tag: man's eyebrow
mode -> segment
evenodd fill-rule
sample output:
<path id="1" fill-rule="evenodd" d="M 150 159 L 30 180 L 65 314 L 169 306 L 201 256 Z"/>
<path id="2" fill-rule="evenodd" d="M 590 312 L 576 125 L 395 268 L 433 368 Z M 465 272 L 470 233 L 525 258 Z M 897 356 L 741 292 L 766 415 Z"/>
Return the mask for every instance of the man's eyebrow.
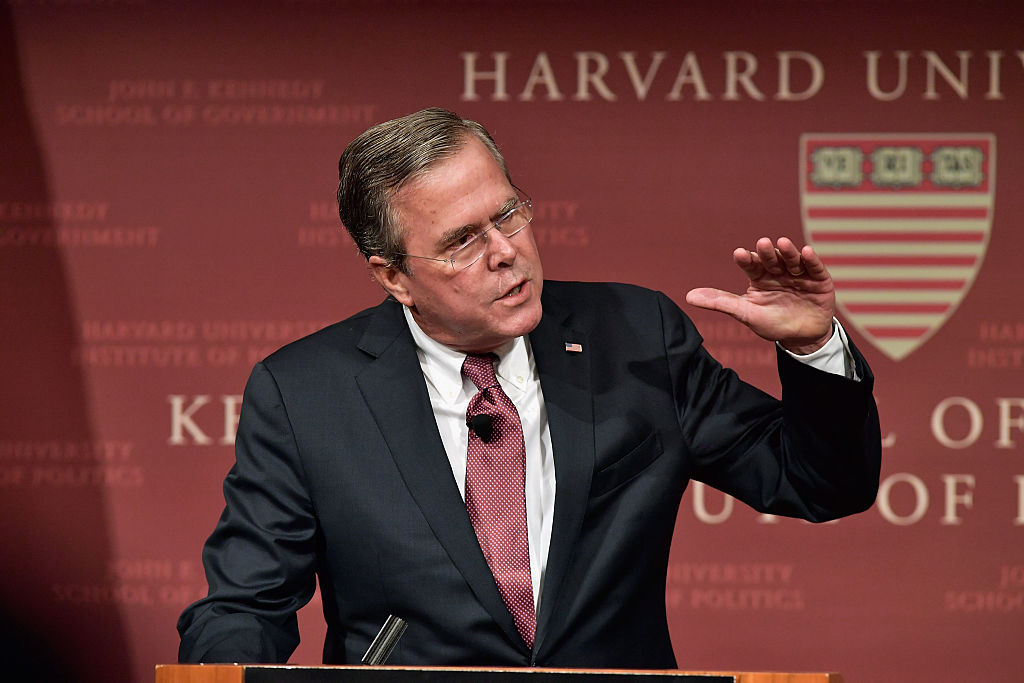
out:
<path id="1" fill-rule="evenodd" d="M 469 224 L 453 228 L 446 231 L 440 236 L 436 242 L 436 247 L 438 251 L 442 251 L 450 245 L 466 234 L 478 228 L 478 225 Z"/>
<path id="2" fill-rule="evenodd" d="M 448 245 L 457 240 L 467 233 L 480 228 L 479 224 L 466 224 L 445 231 L 436 242 L 436 246 L 439 251 L 444 250 Z M 520 201 L 518 196 L 512 194 L 490 217 L 490 222 L 492 223 L 514 208 Z"/>
<path id="3" fill-rule="evenodd" d="M 506 201 L 498 210 L 496 213 L 491 216 L 491 222 L 495 221 L 513 209 L 521 202 L 517 195 L 511 195 Z"/>

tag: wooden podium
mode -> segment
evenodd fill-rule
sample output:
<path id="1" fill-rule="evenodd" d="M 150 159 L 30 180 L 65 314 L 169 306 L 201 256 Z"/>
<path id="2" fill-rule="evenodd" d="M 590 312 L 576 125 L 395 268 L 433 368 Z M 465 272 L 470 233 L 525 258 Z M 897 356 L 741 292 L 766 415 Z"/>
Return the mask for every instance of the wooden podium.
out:
<path id="1" fill-rule="evenodd" d="M 197 665 L 157 665 L 155 683 L 536 683 L 626 683 L 657 680 L 667 683 L 844 683 L 842 676 L 836 673 L 709 672 L 697 672 L 673 670 L 610 670 L 523 668 L 516 669 L 482 668 L 330 666 L 309 666 L 230 664 L 201 664 Z"/>

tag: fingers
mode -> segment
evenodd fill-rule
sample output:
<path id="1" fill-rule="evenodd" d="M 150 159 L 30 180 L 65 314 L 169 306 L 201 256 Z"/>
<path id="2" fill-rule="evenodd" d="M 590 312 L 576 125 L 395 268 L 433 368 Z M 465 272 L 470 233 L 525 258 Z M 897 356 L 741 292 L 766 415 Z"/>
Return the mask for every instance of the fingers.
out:
<path id="1" fill-rule="evenodd" d="M 781 258 L 786 271 L 791 275 L 796 276 L 800 276 L 805 274 L 805 267 L 801 260 L 801 253 L 792 241 L 785 237 L 780 237 L 777 242 L 776 252 Z"/>
<path id="2" fill-rule="evenodd" d="M 803 264 L 808 276 L 816 280 L 822 280 L 830 278 L 828 271 L 824 264 L 811 245 L 805 245 L 801 251 L 801 256 Z"/>
<path id="3" fill-rule="evenodd" d="M 737 248 L 733 253 L 733 257 L 735 262 L 744 272 L 750 280 L 756 280 L 763 276 L 765 271 L 757 254 L 746 249 L 742 248 Z"/>
<path id="4" fill-rule="evenodd" d="M 756 253 L 767 271 L 776 275 L 788 274 L 794 276 L 800 276 L 804 274 L 805 270 L 801 262 L 801 254 L 792 241 L 784 237 L 778 239 L 777 244 L 773 244 L 770 238 L 765 237 L 758 240 L 756 244 Z"/>
<path id="5" fill-rule="evenodd" d="M 808 277 L 812 279 L 828 278 L 828 274 L 823 263 L 811 246 L 807 245 L 800 249 L 789 238 L 781 237 L 774 243 L 767 237 L 763 237 L 756 241 L 754 252 L 739 247 L 733 254 L 735 261 L 751 279 L 755 279 L 766 272 L 774 276 Z"/>

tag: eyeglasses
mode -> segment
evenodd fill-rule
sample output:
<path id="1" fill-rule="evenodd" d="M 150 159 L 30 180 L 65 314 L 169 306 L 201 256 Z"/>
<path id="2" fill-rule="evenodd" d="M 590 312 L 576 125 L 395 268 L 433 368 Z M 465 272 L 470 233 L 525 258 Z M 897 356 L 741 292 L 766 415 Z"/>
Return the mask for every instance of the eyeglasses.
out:
<path id="1" fill-rule="evenodd" d="M 449 263 L 454 271 L 464 270 L 482 258 L 486 251 L 489 238 L 487 233 L 496 228 L 505 238 L 510 238 L 522 231 L 532 220 L 533 216 L 532 200 L 524 193 L 517 188 L 519 202 L 486 227 L 478 231 L 468 231 L 458 236 L 448 249 L 448 258 L 432 257 L 401 253 L 396 255 Z"/>

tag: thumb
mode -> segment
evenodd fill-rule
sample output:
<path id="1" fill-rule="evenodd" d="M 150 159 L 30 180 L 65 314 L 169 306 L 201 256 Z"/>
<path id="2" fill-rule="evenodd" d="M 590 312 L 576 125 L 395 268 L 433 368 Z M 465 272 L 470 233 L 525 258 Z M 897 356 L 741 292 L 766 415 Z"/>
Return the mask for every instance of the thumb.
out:
<path id="1" fill-rule="evenodd" d="M 724 313 L 738 319 L 743 300 L 739 295 L 722 290 L 711 288 L 695 288 L 686 294 L 686 303 L 702 308 Z"/>

